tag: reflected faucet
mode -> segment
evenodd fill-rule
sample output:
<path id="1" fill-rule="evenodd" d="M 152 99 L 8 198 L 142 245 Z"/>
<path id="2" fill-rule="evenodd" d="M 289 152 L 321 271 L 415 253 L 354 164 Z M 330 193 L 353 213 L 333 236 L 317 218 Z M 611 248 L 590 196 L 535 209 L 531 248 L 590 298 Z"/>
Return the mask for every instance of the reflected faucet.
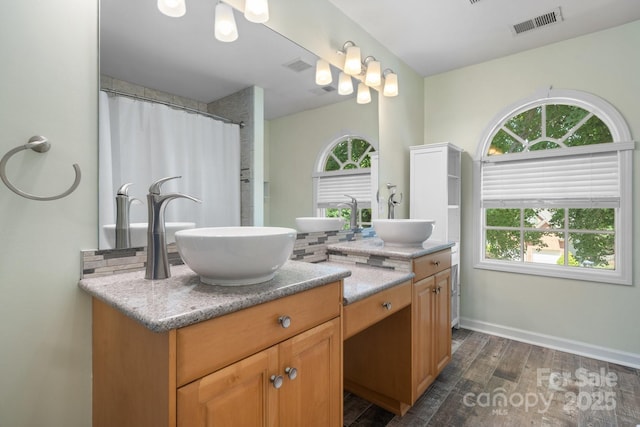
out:
<path id="1" fill-rule="evenodd" d="M 130 225 L 130 206 L 135 201 L 142 203 L 138 199 L 129 197 L 128 190 L 132 183 L 126 183 L 119 188 L 116 194 L 116 214 L 115 237 L 116 247 L 117 249 L 128 248 L 131 246 Z"/>
<path id="2" fill-rule="evenodd" d="M 396 184 L 386 183 L 387 189 L 389 189 L 391 193 L 388 199 L 388 219 L 395 219 L 395 207 L 401 203 L 403 196 L 401 192 L 399 201 L 395 199 L 396 193 Z"/>
<path id="3" fill-rule="evenodd" d="M 358 207 L 357 200 L 355 197 L 348 195 L 343 195 L 346 197 L 350 198 L 352 202 L 348 202 L 344 203 L 344 205 L 349 206 L 351 210 L 350 215 L 350 227 L 351 231 L 357 231 L 358 229 L 357 221 L 358 217 Z"/>
<path id="4" fill-rule="evenodd" d="M 153 280 L 169 278 L 171 275 L 169 266 L 167 249 L 166 245 L 164 212 L 169 201 L 178 198 L 185 198 L 196 202 L 201 203 L 201 200 L 188 195 L 177 193 L 160 194 L 161 185 L 168 180 L 181 178 L 181 176 L 161 178 L 150 185 L 147 197 L 148 203 L 147 255 L 145 279 Z"/>

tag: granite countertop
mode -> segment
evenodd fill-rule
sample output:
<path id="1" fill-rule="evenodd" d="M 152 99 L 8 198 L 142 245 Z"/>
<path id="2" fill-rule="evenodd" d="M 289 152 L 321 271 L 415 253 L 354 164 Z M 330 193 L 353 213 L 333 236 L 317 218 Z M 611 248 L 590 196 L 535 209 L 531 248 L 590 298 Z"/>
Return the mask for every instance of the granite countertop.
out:
<path id="1" fill-rule="evenodd" d="M 325 263 L 315 264 L 288 260 L 271 281 L 260 284 L 231 287 L 202 284 L 195 273 L 185 265 L 171 267 L 172 277 L 164 280 L 144 280 L 144 271 L 120 274 L 80 280 L 78 286 L 93 296 L 116 308 L 128 316 L 138 321 L 154 332 L 162 332 L 186 326 L 323 285 L 348 277 L 351 273 L 346 266 Z"/>
<path id="2" fill-rule="evenodd" d="M 400 246 L 385 244 L 381 239 L 377 238 L 369 238 L 358 240 L 329 244 L 326 248 L 330 251 L 367 255 L 373 255 L 411 259 L 450 248 L 454 246 L 455 242 L 434 241 L 428 240 L 424 242 L 421 246 Z"/>
<path id="3" fill-rule="evenodd" d="M 345 306 L 368 297 L 384 290 L 398 285 L 410 280 L 414 277 L 414 273 L 405 272 L 373 267 L 359 266 L 337 262 L 328 261 L 320 264 L 340 268 L 348 268 L 352 274 L 344 279 L 343 294 L 343 303 Z"/>

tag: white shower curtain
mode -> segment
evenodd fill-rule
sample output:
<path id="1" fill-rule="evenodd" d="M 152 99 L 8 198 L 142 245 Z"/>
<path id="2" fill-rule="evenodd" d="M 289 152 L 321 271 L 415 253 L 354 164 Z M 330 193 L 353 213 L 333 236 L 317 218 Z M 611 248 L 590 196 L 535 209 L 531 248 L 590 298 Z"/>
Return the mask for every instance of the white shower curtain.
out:
<path id="1" fill-rule="evenodd" d="M 113 96 L 100 91 L 99 166 L 99 195 L 100 248 L 108 248 L 102 225 L 115 223 L 115 198 L 118 188 L 123 184 L 131 182 L 129 194 L 143 202 L 131 204 L 130 215 L 131 222 L 147 222 L 147 206 L 146 195 L 151 182 L 164 177 L 179 176 L 183 178 L 166 182 L 162 187 L 162 193 L 179 192 L 199 198 L 204 202 L 200 204 L 184 199 L 178 199 L 168 203 L 165 221 L 186 221 L 195 222 L 197 227 L 240 225 L 240 153 L 239 126 L 163 105 L 119 96 Z"/>

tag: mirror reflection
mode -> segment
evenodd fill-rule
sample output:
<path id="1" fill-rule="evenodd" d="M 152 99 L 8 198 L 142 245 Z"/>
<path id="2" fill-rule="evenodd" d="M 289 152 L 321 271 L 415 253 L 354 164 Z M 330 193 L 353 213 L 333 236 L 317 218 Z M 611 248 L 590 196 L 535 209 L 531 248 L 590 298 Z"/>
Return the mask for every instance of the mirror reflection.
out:
<path id="1" fill-rule="evenodd" d="M 122 185 L 132 183 L 128 188 L 129 205 L 130 223 L 145 224 L 147 216 L 146 197 L 151 181 L 168 176 L 182 176 L 163 185 L 163 191 L 189 194 L 204 200 L 200 206 L 184 200 L 173 203 L 167 208 L 167 222 L 198 226 L 252 224 L 295 226 L 295 217 L 320 215 L 314 194 L 319 161 L 332 143 L 347 136 L 361 137 L 377 148 L 377 99 L 366 105 L 355 104 L 355 94 L 345 97 L 337 94 L 338 72 L 332 66 L 332 83 L 322 86 L 315 85 L 316 56 L 263 25 L 249 23 L 235 11 L 239 38 L 231 43 L 220 42 L 213 37 L 214 3 L 190 0 L 186 15 L 180 18 L 170 18 L 160 13 L 153 2 L 132 2 L 124 0 L 101 0 L 101 81 L 100 128 L 100 248 L 113 247 L 112 231 L 104 232 L 104 226 L 116 227 L 117 194 Z"/>

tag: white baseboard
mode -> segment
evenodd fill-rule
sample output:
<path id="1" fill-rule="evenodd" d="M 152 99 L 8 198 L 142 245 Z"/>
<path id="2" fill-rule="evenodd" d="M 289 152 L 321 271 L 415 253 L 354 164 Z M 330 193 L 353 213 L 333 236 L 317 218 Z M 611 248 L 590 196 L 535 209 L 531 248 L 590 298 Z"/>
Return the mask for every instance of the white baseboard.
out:
<path id="1" fill-rule="evenodd" d="M 462 317 L 459 324 L 462 328 L 485 333 L 545 347 L 568 352 L 633 368 L 640 369 L 640 354 L 626 352 L 554 336 L 542 334 L 515 328 Z"/>

